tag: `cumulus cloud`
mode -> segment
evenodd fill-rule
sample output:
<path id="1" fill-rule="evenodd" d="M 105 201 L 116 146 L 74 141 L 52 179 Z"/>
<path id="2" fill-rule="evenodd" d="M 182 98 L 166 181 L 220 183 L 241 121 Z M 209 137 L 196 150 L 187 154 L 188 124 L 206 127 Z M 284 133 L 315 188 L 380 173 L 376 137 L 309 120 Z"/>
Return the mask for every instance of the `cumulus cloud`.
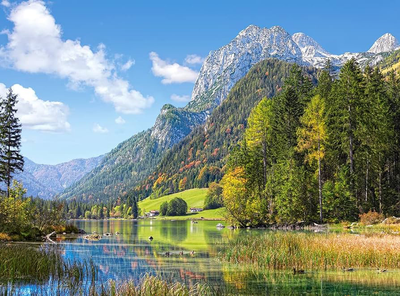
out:
<path id="1" fill-rule="evenodd" d="M 10 5 L 11 5 L 9 1 L 6 0 L 2 0 L 1 3 L 2 6 L 6 7 L 10 7 Z"/>
<path id="2" fill-rule="evenodd" d="M 26 72 L 54 74 L 69 80 L 68 84 L 74 88 L 85 86 L 93 87 L 95 92 L 103 101 L 113 104 L 117 112 L 132 114 L 139 113 L 145 108 L 150 107 L 155 100 L 150 96 L 145 97 L 138 91 L 133 89 L 128 81 L 117 76 L 115 63 L 107 59 L 105 53 L 105 46 L 101 44 L 95 51 L 89 46 L 81 44 L 79 40 L 63 40 L 61 28 L 47 9 L 43 1 L 37 0 L 32 0 L 22 3 L 12 9 L 7 19 L 14 23 L 14 28 L 9 32 L 2 32 L 8 36 L 8 44 L 0 48 L 0 62 L 3 66 Z"/>
<path id="3" fill-rule="evenodd" d="M 180 65 L 177 63 L 173 63 L 171 64 L 159 58 L 158 54 L 154 52 L 150 52 L 150 58 L 152 62 L 152 71 L 155 76 L 163 78 L 162 83 L 165 84 L 192 82 L 192 83 L 196 81 L 198 74 L 199 73 L 185 66 Z"/>
<path id="4" fill-rule="evenodd" d="M 17 114 L 23 127 L 26 128 L 36 130 L 56 132 L 64 132 L 70 130 L 70 124 L 67 120 L 69 113 L 69 108 L 61 102 L 53 101 L 45 101 L 38 98 L 35 92 L 32 88 L 26 88 L 18 84 L 16 84 L 11 87 L 14 93 L 18 95 Z M 0 83 L 0 96 L 5 97 L 8 92 L 7 88 L 4 84 Z"/>
<path id="5" fill-rule="evenodd" d="M 107 133 L 109 132 L 107 128 L 101 126 L 97 123 L 95 123 L 93 127 L 93 132 L 98 133 Z"/>
<path id="6" fill-rule="evenodd" d="M 121 70 L 124 71 L 126 71 L 130 69 L 135 63 L 135 61 L 130 59 L 126 62 L 126 63 L 121 66 Z"/>
<path id="7" fill-rule="evenodd" d="M 205 59 L 195 54 L 191 54 L 193 55 L 189 55 L 185 58 L 185 62 L 188 64 L 201 64 L 203 63 Z"/>
<path id="8" fill-rule="evenodd" d="M 115 119 L 115 121 L 116 123 L 122 125 L 123 123 L 124 125 L 126 121 L 120 116 L 119 117 Z"/>
<path id="9" fill-rule="evenodd" d="M 190 96 L 186 95 L 181 96 L 176 94 L 172 94 L 171 97 L 172 100 L 176 102 L 189 102 L 190 100 Z"/>

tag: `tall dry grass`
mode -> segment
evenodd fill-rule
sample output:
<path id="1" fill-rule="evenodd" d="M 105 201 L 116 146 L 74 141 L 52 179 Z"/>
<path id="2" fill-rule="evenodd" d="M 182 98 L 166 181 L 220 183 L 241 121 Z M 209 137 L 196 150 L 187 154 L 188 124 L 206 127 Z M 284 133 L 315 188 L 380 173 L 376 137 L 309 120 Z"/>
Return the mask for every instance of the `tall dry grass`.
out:
<path id="1" fill-rule="evenodd" d="M 386 234 L 370 234 L 366 235 L 344 234 L 318 234 L 287 232 L 267 232 L 260 235 L 261 233 L 239 236 L 228 244 L 224 251 L 219 254 L 219 257 L 226 262 L 238 264 L 252 264 L 253 266 L 265 269 L 293 269 L 291 268 L 314 270 L 335 270 L 352 267 L 353 268 L 400 268 L 400 237 Z"/>

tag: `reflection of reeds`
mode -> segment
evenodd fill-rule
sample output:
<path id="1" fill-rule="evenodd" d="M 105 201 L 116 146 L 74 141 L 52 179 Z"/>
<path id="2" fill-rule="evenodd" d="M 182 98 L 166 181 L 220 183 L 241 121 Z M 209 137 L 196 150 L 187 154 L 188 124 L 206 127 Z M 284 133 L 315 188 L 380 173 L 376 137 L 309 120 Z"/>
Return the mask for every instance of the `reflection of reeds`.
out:
<path id="1" fill-rule="evenodd" d="M 67 278 L 75 282 L 79 282 L 91 272 L 88 264 L 77 262 L 72 262 L 67 260 L 63 260 L 60 250 L 55 246 L 45 245 L 39 246 L 16 244 L 0 244 L 0 279 L 7 282 L 8 281 L 18 282 L 19 281 L 30 282 L 34 281 L 39 282 L 47 281 L 51 278 L 55 280 Z"/>
<path id="2" fill-rule="evenodd" d="M 263 271 L 257 268 L 250 270 L 248 265 L 233 265 L 227 264 L 224 268 L 224 280 L 228 283 L 227 290 L 231 290 L 246 291 L 246 295 L 256 295 L 260 294 L 260 290 L 253 288 L 258 286 L 264 291 L 269 291 L 273 295 L 358 295 L 398 295 L 398 288 L 400 284 L 400 276 L 398 271 L 395 271 L 377 275 L 377 271 L 373 269 L 357 271 L 350 273 L 344 273 L 340 271 L 309 272 L 303 275 L 294 274 L 290 271 L 265 270 Z"/>
<path id="3" fill-rule="evenodd" d="M 232 263 L 239 264 L 247 263 L 257 267 L 268 269 L 281 269 L 304 268 L 308 270 L 337 270 L 343 267 L 364 268 L 400 268 L 400 237 L 389 235 L 368 235 L 336 234 L 318 234 L 267 232 L 262 234 L 239 236 L 228 244 L 224 251 L 219 253 L 222 260 Z"/>

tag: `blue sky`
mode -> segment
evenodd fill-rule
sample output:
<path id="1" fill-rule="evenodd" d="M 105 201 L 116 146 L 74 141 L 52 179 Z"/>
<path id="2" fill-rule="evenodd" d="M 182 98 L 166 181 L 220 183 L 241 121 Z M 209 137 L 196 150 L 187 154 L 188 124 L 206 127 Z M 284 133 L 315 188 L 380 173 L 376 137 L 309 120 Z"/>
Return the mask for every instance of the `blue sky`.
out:
<path id="1" fill-rule="evenodd" d="M 163 104 L 171 103 L 177 106 L 185 106 L 185 102 L 173 101 L 171 97 L 183 100 L 190 97 L 196 75 L 201 66 L 201 61 L 209 52 L 226 44 L 248 25 L 253 24 L 262 27 L 281 26 L 290 33 L 303 32 L 315 39 L 322 47 L 334 54 L 365 51 L 384 33 L 389 32 L 400 39 L 399 1 L 358 1 L 136 1 L 110 1 L 78 0 L 33 1 L 27 2 L 2 0 L 0 14 L 0 91 L 11 86 L 24 97 L 21 107 L 21 119 L 24 123 L 22 153 L 37 163 L 55 164 L 77 158 L 85 158 L 99 155 L 107 152 L 136 133 L 151 127 Z"/>

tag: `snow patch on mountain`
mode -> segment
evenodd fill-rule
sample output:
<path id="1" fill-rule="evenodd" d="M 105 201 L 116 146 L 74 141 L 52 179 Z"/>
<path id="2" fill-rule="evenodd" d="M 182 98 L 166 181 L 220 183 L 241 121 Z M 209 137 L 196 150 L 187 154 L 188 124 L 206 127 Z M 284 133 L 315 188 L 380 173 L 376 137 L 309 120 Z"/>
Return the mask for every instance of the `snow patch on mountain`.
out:
<path id="1" fill-rule="evenodd" d="M 372 46 L 368 51 L 368 52 L 377 54 L 378 53 L 389 52 L 398 49 L 400 45 L 398 41 L 394 36 L 389 33 L 386 33 L 378 39 L 375 42 Z"/>

